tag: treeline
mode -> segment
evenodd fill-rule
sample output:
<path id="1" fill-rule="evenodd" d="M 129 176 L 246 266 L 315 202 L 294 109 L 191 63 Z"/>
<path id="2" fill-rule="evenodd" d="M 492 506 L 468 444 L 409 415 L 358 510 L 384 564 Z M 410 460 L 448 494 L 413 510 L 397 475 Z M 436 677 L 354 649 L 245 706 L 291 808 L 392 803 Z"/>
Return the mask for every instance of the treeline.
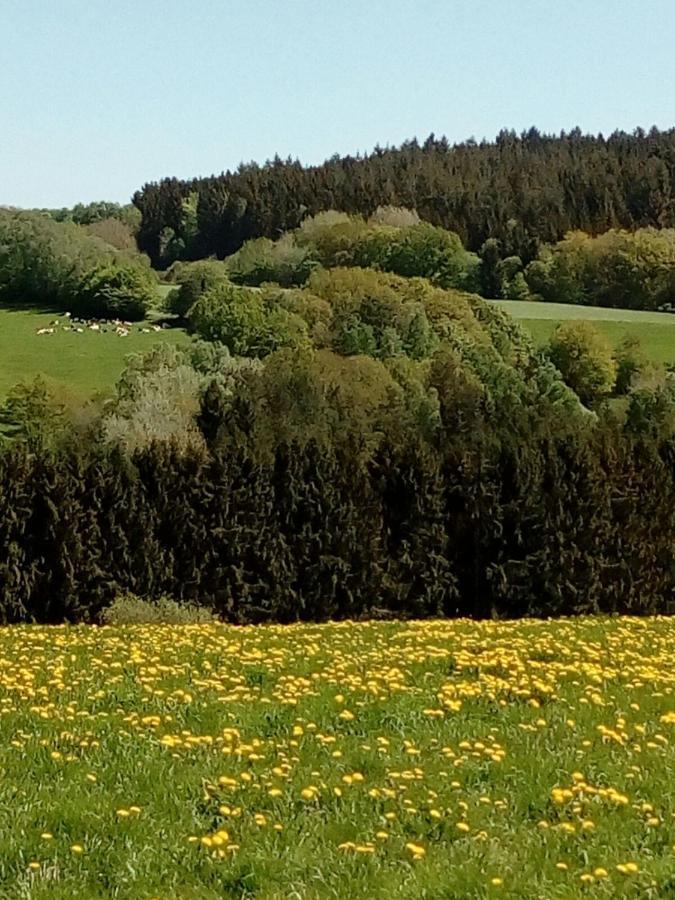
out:
<path id="1" fill-rule="evenodd" d="M 121 248 L 112 241 L 106 240 L 106 233 L 93 232 L 71 221 L 60 222 L 40 213 L 0 209 L 0 304 L 62 310 L 78 315 L 106 318 L 142 319 L 156 298 L 156 275 L 151 269 L 147 258 L 138 253 L 135 244 Z"/>
<path id="2" fill-rule="evenodd" d="M 487 239 L 478 255 L 465 250 L 457 234 L 421 221 L 415 211 L 381 206 L 369 219 L 330 211 L 305 219 L 300 227 L 274 241 L 266 237 L 249 241 L 223 262 L 231 281 L 255 287 L 270 281 L 286 287 L 305 284 L 316 269 L 340 266 L 368 267 L 408 277 L 426 277 L 439 287 L 471 290 L 486 297 L 648 310 L 675 310 L 675 229 L 642 228 L 633 233 L 611 230 L 596 237 L 573 231 L 554 245 L 543 245 L 534 259 L 527 266 L 519 256 L 503 256 L 504 248 L 496 238 Z M 168 277 L 180 277 L 181 263 L 174 263 Z M 216 272 L 218 263 L 203 263 Z"/>
<path id="3" fill-rule="evenodd" d="M 79 225 L 91 226 L 104 221 L 116 220 L 127 226 L 134 232 L 140 224 L 140 212 L 131 204 L 121 204 L 109 201 L 95 201 L 87 204 L 79 203 L 72 207 L 52 208 L 34 210 L 59 222 L 72 222 Z"/>
<path id="4" fill-rule="evenodd" d="M 538 434 L 527 445 L 477 440 L 462 448 L 455 439 L 433 449 L 413 439 L 393 446 L 384 441 L 366 460 L 347 447 L 320 447 L 314 442 L 279 444 L 269 459 L 261 462 L 243 446 L 212 454 L 157 444 L 126 459 L 122 453 L 85 454 L 75 448 L 56 454 L 31 454 L 21 444 L 0 456 L 0 616 L 4 622 L 90 621 L 123 589 L 148 597 L 167 595 L 208 605 L 227 620 L 239 622 L 318 620 L 369 615 L 424 616 L 545 616 L 595 612 L 642 614 L 673 612 L 673 509 L 675 505 L 673 447 L 609 434 L 584 435 Z"/>
<path id="5" fill-rule="evenodd" d="M 271 294 L 218 281 L 194 302 L 219 338 L 181 349 L 161 344 L 130 362 L 110 403 L 75 422 L 67 422 L 38 385 L 16 388 L 1 412 L 14 437 L 0 455 L 0 613 L 5 621 L 91 620 L 121 591 L 195 601 L 236 622 L 315 620 L 361 616 L 508 616 L 611 612 L 671 612 L 675 587 L 675 384 L 664 372 L 650 371 L 632 380 L 621 410 L 605 406 L 600 391 L 582 404 L 549 358 L 536 352 L 524 331 L 499 310 L 474 296 L 390 274 L 347 268 L 312 273 L 311 288 Z M 237 345 L 234 357 L 221 341 Z"/>
<path id="6" fill-rule="evenodd" d="M 142 217 L 138 235 L 140 249 L 149 254 L 155 267 L 164 267 L 175 259 L 222 258 L 236 251 L 247 240 L 259 237 L 277 238 L 282 232 L 297 228 L 305 217 L 329 209 L 369 216 L 381 205 L 414 208 L 424 220 L 457 233 L 465 248 L 477 253 L 489 237 L 499 241 L 503 257 L 517 256 L 526 264 L 533 259 L 542 244 L 558 242 L 568 231 L 579 230 L 595 235 L 614 228 L 675 227 L 675 130 L 617 132 L 608 137 L 581 134 L 579 129 L 553 137 L 533 129 L 520 135 L 503 130 L 493 142 L 451 144 L 431 137 L 421 144 L 414 140 L 395 148 L 378 148 L 367 156 L 334 157 L 319 166 L 302 166 L 298 161 L 275 159 L 263 165 L 247 164 L 219 176 L 183 181 L 173 178 L 146 185 L 132 198 Z"/>

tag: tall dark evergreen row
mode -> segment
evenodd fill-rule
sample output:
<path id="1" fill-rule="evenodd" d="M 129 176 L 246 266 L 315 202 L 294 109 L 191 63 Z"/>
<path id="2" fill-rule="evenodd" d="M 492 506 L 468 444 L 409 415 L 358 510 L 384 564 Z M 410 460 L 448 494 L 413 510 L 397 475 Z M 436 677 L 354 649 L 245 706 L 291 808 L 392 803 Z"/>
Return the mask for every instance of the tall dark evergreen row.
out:
<path id="1" fill-rule="evenodd" d="M 242 448 L 227 453 L 178 450 L 166 444 L 152 446 L 129 459 L 115 452 L 69 450 L 37 453 L 18 443 L 0 456 L 0 621 L 89 621 L 121 590 L 194 599 L 236 622 L 315 620 L 373 615 L 522 616 L 593 612 L 654 613 L 675 611 L 675 575 L 672 540 L 675 510 L 675 453 L 671 444 L 601 432 L 590 435 L 541 434 L 529 443 L 452 442 L 435 451 L 416 442 L 383 446 L 366 462 L 344 448 L 281 445 L 265 462 Z"/>
<path id="2" fill-rule="evenodd" d="M 383 204 L 416 208 L 424 219 L 457 232 L 468 249 L 478 250 L 489 236 L 501 240 L 504 256 L 517 255 L 525 262 L 533 258 L 540 243 L 557 241 L 571 228 L 597 234 L 616 227 L 631 229 L 649 225 L 675 226 L 675 130 L 613 134 L 609 137 L 583 135 L 578 129 L 558 136 L 544 135 L 533 129 L 521 135 L 503 131 L 494 142 L 467 142 L 451 146 L 445 139 L 407 142 L 398 148 L 378 149 L 365 157 L 334 157 L 321 165 L 304 167 L 298 161 L 276 159 L 263 165 L 249 164 L 218 176 L 187 181 L 170 178 L 144 186 L 133 198 L 142 215 L 138 244 L 157 265 L 162 262 L 163 243 L 171 236 L 185 259 L 229 255 L 251 237 L 275 237 L 299 224 L 306 215 L 329 209 L 368 214 Z"/>

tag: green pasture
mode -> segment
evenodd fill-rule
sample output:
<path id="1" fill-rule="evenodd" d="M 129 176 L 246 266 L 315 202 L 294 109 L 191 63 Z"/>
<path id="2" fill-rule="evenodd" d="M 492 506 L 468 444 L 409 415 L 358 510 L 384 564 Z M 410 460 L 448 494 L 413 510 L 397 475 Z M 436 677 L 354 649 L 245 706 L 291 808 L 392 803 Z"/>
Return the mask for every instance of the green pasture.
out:
<path id="1" fill-rule="evenodd" d="M 559 323 L 566 320 L 580 320 L 591 321 L 616 347 L 628 336 L 638 338 L 649 355 L 655 362 L 675 363 L 675 314 L 581 306 L 529 301 L 512 301 L 500 300 L 495 302 L 529 330 L 537 344 L 542 345 L 546 343 Z"/>
<path id="2" fill-rule="evenodd" d="M 160 342 L 185 343 L 189 338 L 184 330 L 172 328 L 157 332 L 141 333 L 141 327 L 147 327 L 147 323 L 134 323 L 130 335 L 121 338 L 110 328 L 106 334 L 85 329 L 83 333 L 65 332 L 61 327 L 68 321 L 59 313 L 0 309 L 0 396 L 4 396 L 12 386 L 21 381 L 29 381 L 41 374 L 60 400 L 68 404 L 82 403 L 98 392 L 110 392 L 124 367 L 125 359 L 129 354 L 145 350 Z M 57 318 L 61 324 L 54 334 L 37 335 L 38 329 L 49 326 Z"/>

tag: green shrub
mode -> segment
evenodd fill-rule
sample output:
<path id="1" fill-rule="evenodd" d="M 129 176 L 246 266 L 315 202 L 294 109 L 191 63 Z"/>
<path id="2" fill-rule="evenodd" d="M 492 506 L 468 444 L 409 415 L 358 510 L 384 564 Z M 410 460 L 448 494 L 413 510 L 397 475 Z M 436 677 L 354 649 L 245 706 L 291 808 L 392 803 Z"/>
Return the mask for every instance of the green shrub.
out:
<path id="1" fill-rule="evenodd" d="M 234 356 L 263 357 L 282 347 L 296 348 L 309 345 L 308 328 L 303 319 L 281 307 L 269 302 L 261 291 L 223 283 L 208 291 L 192 306 L 188 318 L 191 328 L 205 340 L 221 342 Z"/>
<path id="2" fill-rule="evenodd" d="M 625 336 L 616 353 L 617 371 L 615 390 L 618 395 L 624 395 L 628 393 L 634 378 L 647 370 L 650 364 L 639 339 L 634 336 Z"/>
<path id="3" fill-rule="evenodd" d="M 292 234 L 286 234 L 276 242 L 263 238 L 247 242 L 240 250 L 228 259 L 227 263 L 231 279 L 236 283 L 254 286 L 258 286 L 266 282 L 273 282 L 285 287 L 289 287 L 303 284 L 318 263 L 313 254 L 311 247 L 297 245 Z"/>
<path id="4" fill-rule="evenodd" d="M 143 598 L 130 593 L 122 593 L 112 603 L 100 613 L 100 622 L 104 625 L 118 626 L 125 625 L 158 624 L 185 625 L 190 624 L 207 624 L 214 621 L 214 615 L 210 610 L 191 603 L 180 603 L 168 597 L 161 597 L 155 600 Z"/>
<path id="5" fill-rule="evenodd" d="M 114 318 L 131 321 L 144 319 L 156 296 L 156 285 L 150 272 L 131 265 L 108 264 L 98 267 L 85 276 L 79 285 L 72 303 L 72 312 L 83 317 Z"/>
<path id="6" fill-rule="evenodd" d="M 616 381 L 617 367 L 611 344 L 607 340 L 591 323 L 582 321 L 569 321 L 558 326 L 551 337 L 548 348 L 548 356 L 561 373 L 566 383 L 576 392 L 583 403 L 590 403 L 611 392 Z"/>
<path id="7" fill-rule="evenodd" d="M 174 272 L 172 277 L 177 287 L 166 297 L 165 308 L 170 312 L 183 317 L 187 315 L 190 309 L 204 293 L 221 284 L 227 283 L 229 279 L 226 265 L 218 260 L 205 260 L 192 263 L 173 264 L 179 266 Z"/>

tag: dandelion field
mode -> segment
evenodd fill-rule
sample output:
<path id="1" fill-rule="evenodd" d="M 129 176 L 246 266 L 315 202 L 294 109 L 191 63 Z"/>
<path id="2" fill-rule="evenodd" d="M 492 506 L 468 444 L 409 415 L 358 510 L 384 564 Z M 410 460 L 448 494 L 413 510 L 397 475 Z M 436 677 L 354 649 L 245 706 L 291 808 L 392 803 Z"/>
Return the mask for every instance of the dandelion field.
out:
<path id="1" fill-rule="evenodd" d="M 0 630 L 0 898 L 262 898 L 466 898 L 675 897 L 675 618 L 489 622 L 445 621 L 246 627 L 215 625 L 107 627 L 13 627 Z"/>

